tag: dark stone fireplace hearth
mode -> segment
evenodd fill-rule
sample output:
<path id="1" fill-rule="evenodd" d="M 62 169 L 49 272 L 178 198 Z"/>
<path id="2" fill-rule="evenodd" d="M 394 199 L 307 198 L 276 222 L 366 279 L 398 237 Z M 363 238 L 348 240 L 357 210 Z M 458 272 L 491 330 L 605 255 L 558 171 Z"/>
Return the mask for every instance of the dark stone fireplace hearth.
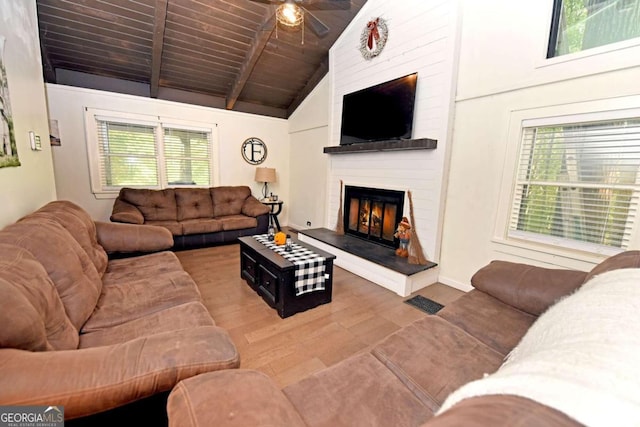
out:
<path id="1" fill-rule="evenodd" d="M 317 228 L 299 231 L 299 237 L 305 235 L 313 239 L 340 250 L 356 256 L 407 276 L 411 276 L 437 266 L 436 263 L 430 262 L 426 265 L 413 264 L 409 264 L 407 258 L 397 256 L 392 248 L 387 247 L 364 240 L 347 234 L 343 235 L 338 235 L 335 231 L 324 228 Z M 330 248 L 325 250 L 333 253 Z M 304 236 L 300 239 L 304 241 Z"/>

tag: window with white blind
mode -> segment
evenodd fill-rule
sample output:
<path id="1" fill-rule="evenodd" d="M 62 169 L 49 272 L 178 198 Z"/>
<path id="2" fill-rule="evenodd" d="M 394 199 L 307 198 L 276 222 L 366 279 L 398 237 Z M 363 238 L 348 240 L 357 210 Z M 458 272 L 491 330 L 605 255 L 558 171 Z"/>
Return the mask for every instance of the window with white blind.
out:
<path id="1" fill-rule="evenodd" d="M 218 168 L 215 162 L 215 145 L 213 128 L 194 123 L 156 117 L 87 109 L 86 114 L 87 143 L 93 190 L 97 197 L 110 197 L 124 187 L 154 188 L 158 189 L 179 186 L 198 186 L 207 187 L 215 185 L 213 172 Z"/>
<path id="2" fill-rule="evenodd" d="M 640 116 L 584 122 L 533 125 L 523 122 L 521 145 L 507 233 L 509 237 L 597 253 L 628 249 L 638 218 L 638 203 L 640 195 Z"/>

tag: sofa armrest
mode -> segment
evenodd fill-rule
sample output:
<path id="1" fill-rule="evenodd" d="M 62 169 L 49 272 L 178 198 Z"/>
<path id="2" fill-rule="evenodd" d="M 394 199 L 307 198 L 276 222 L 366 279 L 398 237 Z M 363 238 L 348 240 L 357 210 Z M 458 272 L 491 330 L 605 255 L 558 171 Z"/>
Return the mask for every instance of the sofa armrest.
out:
<path id="1" fill-rule="evenodd" d="M 110 218 L 111 221 L 118 222 L 136 224 L 144 224 L 144 217 L 141 211 L 135 206 L 118 198 L 114 201 L 114 204 Z"/>
<path id="2" fill-rule="evenodd" d="M 293 405 L 279 388 L 264 373 L 247 370 L 226 370 L 193 377 L 178 383 L 169 396 L 167 404 L 167 412 L 170 427 L 178 427 L 215 426 L 219 427 L 234 426 L 285 426 L 289 427 L 306 426 Z"/>
<path id="3" fill-rule="evenodd" d="M 244 201 L 241 212 L 245 215 L 252 217 L 257 217 L 260 215 L 266 214 L 270 212 L 270 208 L 262 203 L 257 199 L 251 195 Z"/>
<path id="4" fill-rule="evenodd" d="M 109 253 L 120 252 L 124 253 L 131 252 L 151 252 L 169 249 L 173 246 L 174 242 L 172 234 L 167 228 L 158 226 L 116 223 L 111 223 L 96 221 L 96 227 L 98 243 Z"/>
<path id="5" fill-rule="evenodd" d="M 471 279 L 473 287 L 490 295 L 507 304 L 533 315 L 539 315 L 558 300 L 574 291 L 583 284 L 587 273 L 575 270 L 552 269 L 504 261 L 493 261 L 489 264 L 477 271 Z"/>
<path id="6" fill-rule="evenodd" d="M 74 350 L 35 352 L 13 349 L 0 349 L 0 401 L 4 405 L 64 405 L 66 418 L 71 419 L 105 411 L 173 388 L 179 381 L 199 374 L 222 369 L 237 368 L 239 364 L 239 355 L 227 332 L 215 326 L 203 326 L 195 328 L 153 335 L 114 345 Z"/>

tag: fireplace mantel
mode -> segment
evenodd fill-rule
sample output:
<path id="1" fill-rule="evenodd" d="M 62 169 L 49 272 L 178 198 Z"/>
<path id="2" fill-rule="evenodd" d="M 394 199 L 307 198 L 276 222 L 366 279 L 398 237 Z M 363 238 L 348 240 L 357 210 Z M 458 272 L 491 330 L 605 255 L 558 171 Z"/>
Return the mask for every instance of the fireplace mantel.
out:
<path id="1" fill-rule="evenodd" d="M 332 146 L 324 147 L 323 152 L 326 154 L 342 154 L 367 152 L 386 151 L 424 150 L 437 148 L 437 140 L 425 138 L 419 139 L 393 140 L 380 141 L 349 144 L 351 145 Z"/>

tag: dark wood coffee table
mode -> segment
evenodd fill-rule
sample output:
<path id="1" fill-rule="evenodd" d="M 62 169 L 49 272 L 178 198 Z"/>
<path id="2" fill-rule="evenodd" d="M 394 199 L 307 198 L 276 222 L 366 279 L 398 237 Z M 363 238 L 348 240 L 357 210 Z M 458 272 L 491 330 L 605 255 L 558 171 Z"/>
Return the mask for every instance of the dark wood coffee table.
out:
<path id="1" fill-rule="evenodd" d="M 240 237 L 241 277 L 246 280 L 249 286 L 257 292 L 269 306 L 275 309 L 281 318 L 285 318 L 297 313 L 331 302 L 332 294 L 333 262 L 335 256 L 312 246 L 292 238 L 294 242 L 326 258 L 325 272 L 330 276 L 325 280 L 325 289 L 309 292 L 296 297 L 294 285 L 296 266 L 291 262 L 250 236 Z"/>

